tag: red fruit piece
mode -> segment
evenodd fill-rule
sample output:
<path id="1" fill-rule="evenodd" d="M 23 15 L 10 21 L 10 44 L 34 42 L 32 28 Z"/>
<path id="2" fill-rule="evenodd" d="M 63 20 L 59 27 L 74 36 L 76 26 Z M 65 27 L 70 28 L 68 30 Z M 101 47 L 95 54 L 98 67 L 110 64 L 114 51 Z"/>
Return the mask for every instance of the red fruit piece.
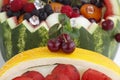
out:
<path id="1" fill-rule="evenodd" d="M 80 15 L 80 13 L 79 9 L 80 8 L 74 7 L 73 8 L 72 18 L 77 17 L 81 16 Z"/>
<path id="2" fill-rule="evenodd" d="M 40 73 L 36 71 L 29 71 L 25 73 L 21 76 L 32 78 L 30 79 L 34 80 L 44 80 L 44 76 Z"/>
<path id="3" fill-rule="evenodd" d="M 107 30 L 105 31 L 112 30 L 114 26 L 114 22 L 112 20 L 108 19 L 102 22 L 102 29 Z"/>
<path id="4" fill-rule="evenodd" d="M 46 80 L 70 80 L 66 75 L 62 74 L 49 74 L 51 75 L 47 75 L 45 79 Z"/>
<path id="5" fill-rule="evenodd" d="M 10 9 L 15 12 L 16 12 L 22 9 L 23 5 L 23 4 L 21 0 L 13 0 L 10 5 L 11 5 Z"/>
<path id="6" fill-rule="evenodd" d="M 61 46 L 61 42 L 58 40 L 54 39 L 50 39 L 50 41 L 49 39 L 47 45 L 49 50 L 53 52 L 55 52 L 59 50 Z"/>
<path id="7" fill-rule="evenodd" d="M 67 15 L 67 16 L 71 18 L 72 16 L 73 10 L 71 6 L 65 5 L 66 6 L 62 6 L 61 11 L 61 13 L 63 13 Z"/>
<path id="8" fill-rule="evenodd" d="M 18 76 L 20 77 L 17 77 L 11 80 L 34 80 L 28 77 L 22 76 Z"/>
<path id="9" fill-rule="evenodd" d="M 120 42 L 120 33 L 117 33 L 115 36 L 115 40 L 118 42 Z"/>
<path id="10" fill-rule="evenodd" d="M 112 79 L 103 73 L 92 69 L 87 69 L 89 70 L 85 71 L 82 77 L 82 80 L 112 80 Z"/>
<path id="11" fill-rule="evenodd" d="M 53 69 L 52 74 L 63 74 L 67 76 L 68 76 L 69 80 L 80 80 L 80 75 L 78 71 L 73 65 L 67 64 L 59 64 Z"/>
<path id="12" fill-rule="evenodd" d="M 27 1 L 29 0 L 21 0 L 23 5 L 24 5 L 29 2 Z"/>
<path id="13" fill-rule="evenodd" d="M 29 13 L 32 12 L 35 8 L 35 7 L 34 3 L 28 3 L 23 7 L 24 11 Z"/>
<path id="14" fill-rule="evenodd" d="M 105 6 L 106 6 L 106 10 L 104 16 L 105 19 L 107 16 L 110 16 L 114 14 L 113 9 L 113 7 L 110 1 L 111 0 L 104 0 Z"/>
<path id="15" fill-rule="evenodd" d="M 10 2 L 10 0 L 3 0 L 3 5 L 1 6 L 8 5 Z"/>

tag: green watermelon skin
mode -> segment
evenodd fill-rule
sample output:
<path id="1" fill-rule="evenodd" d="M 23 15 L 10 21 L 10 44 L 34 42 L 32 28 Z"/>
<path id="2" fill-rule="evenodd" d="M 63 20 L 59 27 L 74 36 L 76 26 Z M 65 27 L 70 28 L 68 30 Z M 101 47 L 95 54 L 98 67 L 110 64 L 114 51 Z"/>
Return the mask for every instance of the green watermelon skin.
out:
<path id="1" fill-rule="evenodd" d="M 26 50 L 38 47 L 42 46 L 46 46 L 47 42 L 48 38 L 49 40 L 48 34 L 48 30 L 45 29 L 47 28 L 44 28 L 43 26 L 41 27 L 36 31 L 32 33 L 30 31 L 26 30 L 26 35 L 27 33 L 26 38 L 28 38 L 24 41 L 26 42 L 25 45 L 25 50 Z"/>
<path id="2" fill-rule="evenodd" d="M 15 55 L 25 50 L 25 46 L 26 34 L 26 27 L 22 24 L 20 24 L 20 25 L 16 27 L 16 28 L 12 30 L 12 43 L 13 49 L 12 47 L 13 55 Z"/>
<path id="3" fill-rule="evenodd" d="M 94 47 L 95 47 L 93 42 L 94 42 L 93 36 L 84 28 L 82 26 L 79 30 L 79 35 L 80 33 L 78 40 L 76 41 L 78 41 L 76 45 L 77 45 L 77 47 L 90 50 L 94 51 Z"/>
<path id="4" fill-rule="evenodd" d="M 46 46 L 47 42 L 47 41 L 49 38 L 48 34 L 48 30 L 43 26 L 41 26 L 38 30 L 34 32 L 30 32 L 24 25 L 25 24 L 21 24 L 16 27 L 17 28 L 11 29 L 8 23 L 7 22 L 6 20 L 5 22 L 1 23 L 0 26 L 0 42 L 1 46 L 0 44 L 1 49 L 0 47 L 4 60 L 6 61 L 8 60 L 17 54 L 23 51 L 38 47 L 42 46 Z"/>
<path id="5" fill-rule="evenodd" d="M 94 51 L 98 52 L 106 56 L 108 56 L 109 48 L 111 40 L 110 41 L 109 36 L 107 32 L 103 30 L 99 25 L 92 35 L 94 39 L 94 44 L 95 46 Z"/>
<path id="6" fill-rule="evenodd" d="M 1 32 L 2 35 L 1 35 L 3 43 L 1 43 L 1 46 L 3 44 L 1 52 L 2 50 L 3 54 L 2 52 L 4 58 L 6 59 L 10 59 L 13 55 L 12 48 L 12 36 L 11 38 L 12 34 L 12 31 L 7 22 L 6 20 L 5 22 L 1 23 L 1 28 L 2 32 L 1 30 L 2 34 Z"/>

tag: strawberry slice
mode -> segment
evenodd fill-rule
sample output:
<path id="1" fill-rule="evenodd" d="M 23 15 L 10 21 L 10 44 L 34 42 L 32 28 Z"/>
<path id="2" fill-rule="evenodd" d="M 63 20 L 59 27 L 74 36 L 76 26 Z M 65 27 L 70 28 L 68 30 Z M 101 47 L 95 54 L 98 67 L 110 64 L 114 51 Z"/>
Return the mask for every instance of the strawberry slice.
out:
<path id="1" fill-rule="evenodd" d="M 44 76 L 40 73 L 36 71 L 27 71 L 27 72 L 22 75 L 22 76 L 32 78 L 30 79 L 37 80 L 44 80 Z"/>
<path id="2" fill-rule="evenodd" d="M 89 70 L 85 71 L 82 77 L 82 80 L 111 80 L 111 78 L 110 78 L 106 75 L 105 74 L 98 71 L 91 69 L 87 69 Z"/>
<path id="3" fill-rule="evenodd" d="M 62 74 L 50 74 L 46 76 L 45 80 L 70 80 L 66 75 Z"/>
<path id="4" fill-rule="evenodd" d="M 80 80 L 80 75 L 78 71 L 73 65 L 67 64 L 59 64 L 53 69 L 52 74 L 63 74 L 67 76 L 68 76 L 69 80 Z"/>
<path id="5" fill-rule="evenodd" d="M 20 77 L 17 77 L 11 80 L 34 80 L 28 77 L 22 76 L 18 76 Z"/>

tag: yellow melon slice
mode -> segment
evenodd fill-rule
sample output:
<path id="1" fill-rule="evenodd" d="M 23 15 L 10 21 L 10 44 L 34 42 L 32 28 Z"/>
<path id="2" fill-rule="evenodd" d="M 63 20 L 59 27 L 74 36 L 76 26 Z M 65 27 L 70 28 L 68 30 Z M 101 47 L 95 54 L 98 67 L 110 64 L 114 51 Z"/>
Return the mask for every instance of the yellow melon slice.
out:
<path id="1" fill-rule="evenodd" d="M 55 65 L 57 63 L 71 64 L 75 66 L 79 71 L 82 76 L 82 74 L 83 72 L 88 69 L 91 68 L 99 71 L 102 72 L 108 76 L 113 80 L 120 80 L 120 67 L 115 64 L 114 62 L 107 58 L 102 55 L 95 52 L 90 51 L 78 48 L 76 48 L 74 52 L 70 54 L 66 54 L 61 51 L 55 52 L 53 52 L 49 51 L 47 47 L 41 47 L 37 48 L 23 52 L 17 55 L 12 58 L 7 62 L 4 65 L 0 70 L 0 80 L 10 80 L 22 74 L 28 70 L 37 70 L 42 73 L 43 71 L 43 74 L 48 74 L 50 71 Z"/>

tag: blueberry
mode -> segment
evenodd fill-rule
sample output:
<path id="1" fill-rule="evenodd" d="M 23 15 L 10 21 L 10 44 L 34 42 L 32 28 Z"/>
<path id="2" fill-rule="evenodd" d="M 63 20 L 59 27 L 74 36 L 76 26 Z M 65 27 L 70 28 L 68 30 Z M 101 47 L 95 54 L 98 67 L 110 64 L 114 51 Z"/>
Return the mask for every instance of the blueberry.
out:
<path id="1" fill-rule="evenodd" d="M 46 19 L 47 17 L 47 13 L 45 12 L 40 12 L 39 14 L 39 18 L 41 21 Z"/>
<path id="2" fill-rule="evenodd" d="M 39 13 L 44 12 L 44 8 L 40 8 L 42 9 L 39 9 Z"/>
<path id="3" fill-rule="evenodd" d="M 17 12 L 13 12 L 13 16 L 16 16 L 18 18 L 21 14 L 21 12 L 19 11 Z"/>
<path id="4" fill-rule="evenodd" d="M 53 10 L 51 10 L 48 12 L 47 13 L 48 16 L 53 13 Z"/>
<path id="5" fill-rule="evenodd" d="M 29 13 L 25 13 L 24 15 L 24 19 L 28 20 L 33 16 Z"/>
<path id="6" fill-rule="evenodd" d="M 63 0 L 62 3 L 66 5 L 70 5 L 71 4 L 71 0 Z"/>
<path id="7" fill-rule="evenodd" d="M 65 0 L 56 0 L 56 2 L 63 3 L 61 2 Z"/>
<path id="8" fill-rule="evenodd" d="M 97 2 L 97 0 L 90 0 L 91 5 L 92 4 L 96 4 Z"/>
<path id="9" fill-rule="evenodd" d="M 39 16 L 39 10 L 35 9 L 30 13 L 33 15 Z"/>
<path id="10" fill-rule="evenodd" d="M 9 9 L 7 12 L 7 16 L 10 17 L 14 16 L 13 15 L 13 12 Z"/>
<path id="11" fill-rule="evenodd" d="M 45 12 L 48 12 L 52 10 L 52 7 L 48 4 L 47 3 L 44 7 Z"/>

